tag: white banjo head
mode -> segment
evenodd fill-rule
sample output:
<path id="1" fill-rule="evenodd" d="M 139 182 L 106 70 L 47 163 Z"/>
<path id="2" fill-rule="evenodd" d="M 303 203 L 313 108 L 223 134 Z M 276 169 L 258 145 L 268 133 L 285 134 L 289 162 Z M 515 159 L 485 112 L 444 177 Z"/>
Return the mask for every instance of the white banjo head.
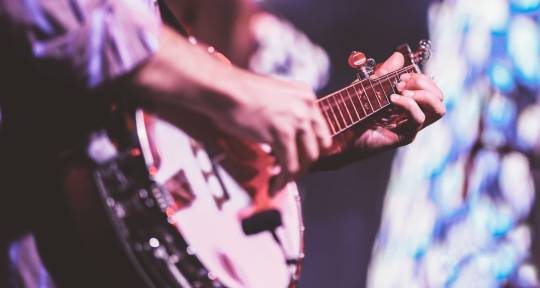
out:
<path id="1" fill-rule="evenodd" d="M 303 257 L 303 226 L 300 207 L 300 199 L 296 185 L 290 182 L 283 190 L 276 194 L 273 200 L 275 207 L 281 214 L 282 225 L 275 230 L 277 242 L 270 231 L 266 231 L 248 236 L 243 232 L 241 214 L 251 207 L 251 199 L 248 194 L 216 161 L 212 161 L 204 148 L 178 128 L 162 120 L 147 115 L 138 110 L 136 119 L 139 138 L 144 157 L 156 182 L 170 191 L 178 204 L 167 211 L 169 221 L 175 225 L 181 235 L 189 245 L 189 249 L 211 273 L 210 277 L 214 277 L 228 287 L 272 288 L 289 286 L 296 278 L 299 271 L 299 264 Z"/>

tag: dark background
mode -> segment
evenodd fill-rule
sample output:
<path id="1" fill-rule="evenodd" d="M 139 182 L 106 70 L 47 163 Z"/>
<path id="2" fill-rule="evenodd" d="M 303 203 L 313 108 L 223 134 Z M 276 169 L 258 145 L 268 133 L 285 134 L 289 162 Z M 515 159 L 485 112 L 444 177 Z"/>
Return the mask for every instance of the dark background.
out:
<path id="1" fill-rule="evenodd" d="M 373 242 L 378 228 L 393 152 L 388 152 L 333 172 L 316 173 L 305 177 L 300 183 L 305 191 L 304 208 L 306 231 L 306 260 L 300 286 L 308 288 L 331 287 L 364 287 Z M 322 46 L 329 54 L 332 67 L 330 82 L 320 95 L 336 90 L 350 83 L 354 78 L 354 72 L 347 66 L 347 58 L 352 50 L 361 51 L 381 62 L 389 56 L 399 44 L 408 43 L 415 47 L 419 40 L 427 37 L 427 11 L 430 0 L 380 0 L 376 1 L 330 0 L 266 0 L 266 6 L 273 12 L 286 18 L 307 34 L 316 43 Z"/>

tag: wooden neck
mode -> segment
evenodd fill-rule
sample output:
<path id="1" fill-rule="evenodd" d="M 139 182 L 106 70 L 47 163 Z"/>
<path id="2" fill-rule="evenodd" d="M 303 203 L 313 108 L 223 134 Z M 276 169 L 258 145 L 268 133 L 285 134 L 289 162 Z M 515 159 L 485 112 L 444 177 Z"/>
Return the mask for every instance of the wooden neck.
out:
<path id="1" fill-rule="evenodd" d="M 400 75 L 408 73 L 419 73 L 419 68 L 415 65 L 411 65 L 375 79 L 366 79 L 354 82 L 350 85 L 342 89 L 321 98 L 317 102 L 330 128 L 332 135 L 334 136 L 361 122 L 367 118 L 384 109 L 390 106 L 390 95 L 399 93 L 396 86 L 400 81 Z"/>

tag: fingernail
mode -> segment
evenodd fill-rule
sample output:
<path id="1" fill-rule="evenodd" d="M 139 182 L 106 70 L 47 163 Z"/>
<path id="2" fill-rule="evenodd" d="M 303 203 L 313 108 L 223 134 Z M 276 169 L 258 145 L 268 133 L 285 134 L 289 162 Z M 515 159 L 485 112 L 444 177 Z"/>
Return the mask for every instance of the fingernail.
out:
<path id="1" fill-rule="evenodd" d="M 404 81 L 408 81 L 411 77 L 411 75 L 407 73 L 406 74 L 402 74 L 400 77 L 401 80 Z"/>
<path id="2" fill-rule="evenodd" d="M 403 94 L 403 96 L 410 97 L 412 97 L 414 94 L 414 92 L 409 90 L 406 90 L 402 92 Z"/>
<path id="3" fill-rule="evenodd" d="M 392 101 L 396 101 L 400 99 L 399 98 L 402 96 L 396 94 L 392 94 L 390 97 Z"/>

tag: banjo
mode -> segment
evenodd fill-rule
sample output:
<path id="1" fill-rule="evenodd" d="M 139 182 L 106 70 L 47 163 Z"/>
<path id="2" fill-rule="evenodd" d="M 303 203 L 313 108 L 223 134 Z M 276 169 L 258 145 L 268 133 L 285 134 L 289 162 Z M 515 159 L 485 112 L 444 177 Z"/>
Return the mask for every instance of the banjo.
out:
<path id="1" fill-rule="evenodd" d="M 87 149 L 89 157 L 71 166 L 65 174 L 64 188 L 71 210 L 78 225 L 96 228 L 80 230 L 84 239 L 96 247 L 102 257 L 109 257 L 110 263 L 102 265 L 114 266 L 117 275 L 132 287 L 250 287 L 257 288 L 294 287 L 300 275 L 303 257 L 303 226 L 300 197 L 295 184 L 290 183 L 280 191 L 270 193 L 268 187 L 273 175 L 274 159 L 264 146 L 229 137 L 216 132 L 213 143 L 200 143 L 185 131 L 141 109 L 125 107 L 120 102 L 112 108 L 111 124 L 105 130 L 95 134 Z M 357 80 L 342 89 L 321 98 L 317 102 L 332 133 L 336 138 L 345 131 L 371 120 L 375 120 L 392 108 L 389 96 L 397 92 L 396 86 L 402 73 L 421 73 L 419 66 L 431 56 L 429 41 L 421 41 L 417 51 L 412 52 L 409 46 L 403 45 L 398 48 L 406 60 L 403 68 L 375 79 L 369 77 L 375 66 L 375 62 L 359 53 L 352 54 L 349 63 L 360 71 Z"/>

